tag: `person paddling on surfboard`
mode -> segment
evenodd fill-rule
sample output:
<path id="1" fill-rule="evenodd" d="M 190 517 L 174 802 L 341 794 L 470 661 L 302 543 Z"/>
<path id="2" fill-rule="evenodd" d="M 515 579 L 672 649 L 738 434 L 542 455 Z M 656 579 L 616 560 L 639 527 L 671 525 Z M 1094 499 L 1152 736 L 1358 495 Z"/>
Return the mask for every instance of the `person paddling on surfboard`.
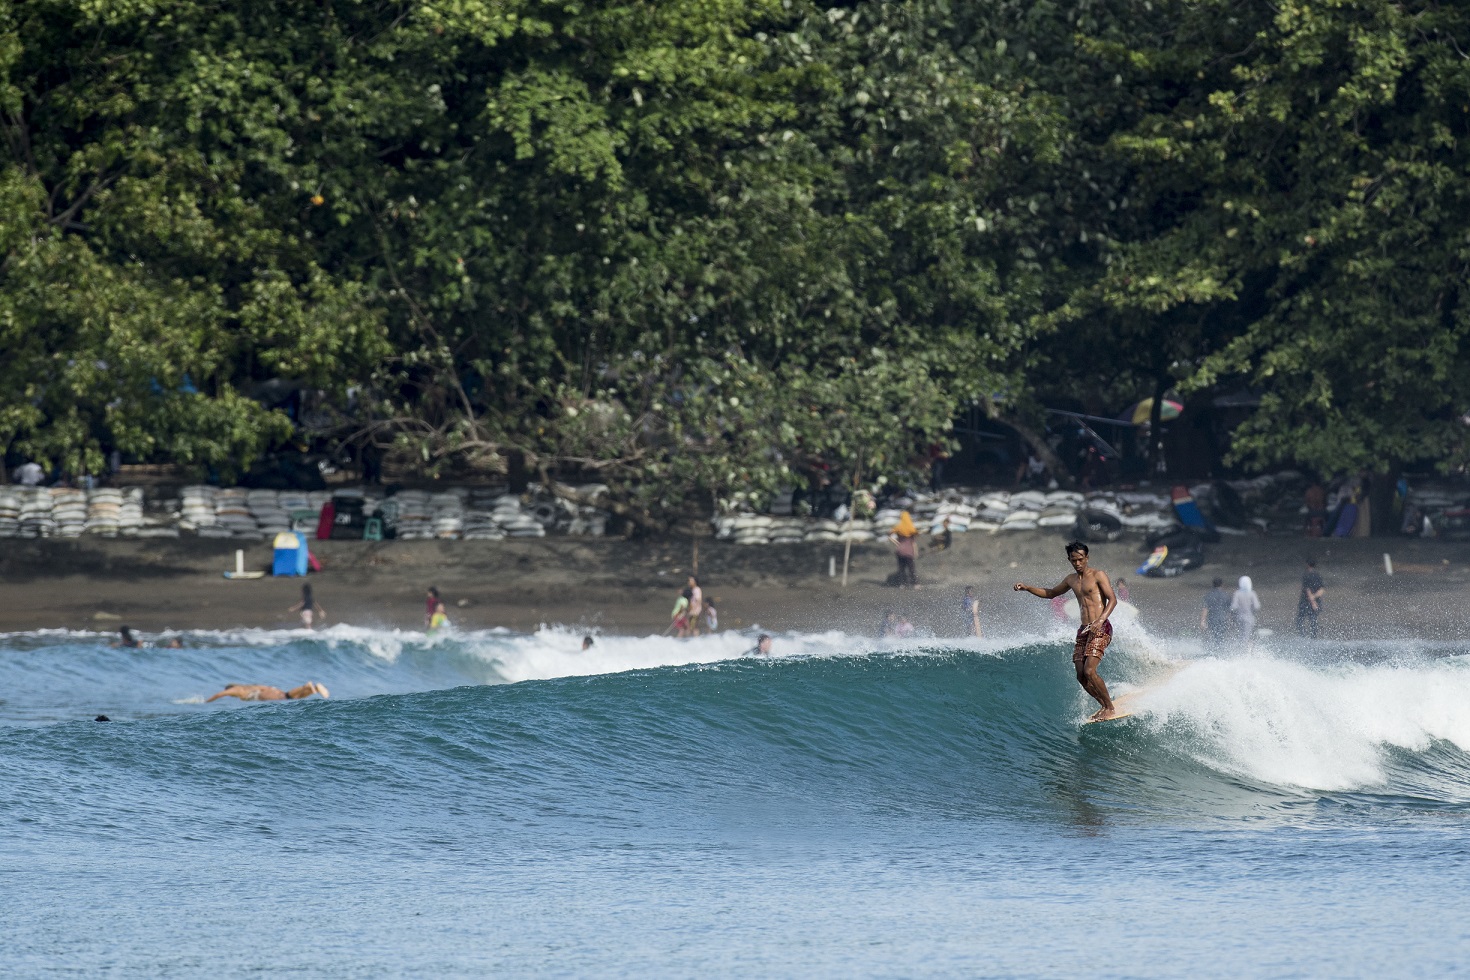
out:
<path id="1" fill-rule="evenodd" d="M 1014 586 L 1014 591 L 1024 591 L 1041 598 L 1052 599 L 1070 591 L 1077 597 L 1082 625 L 1076 635 L 1073 658 L 1077 681 L 1102 707 L 1092 715 L 1089 720 L 1102 721 L 1116 717 L 1118 713 L 1104 682 L 1097 672 L 1097 668 L 1112 637 L 1113 631 L 1109 619 L 1118 602 L 1106 573 L 1088 566 L 1089 550 L 1087 545 L 1077 540 L 1066 545 L 1065 552 L 1075 572 L 1050 589 L 1042 589 L 1019 583 Z"/>

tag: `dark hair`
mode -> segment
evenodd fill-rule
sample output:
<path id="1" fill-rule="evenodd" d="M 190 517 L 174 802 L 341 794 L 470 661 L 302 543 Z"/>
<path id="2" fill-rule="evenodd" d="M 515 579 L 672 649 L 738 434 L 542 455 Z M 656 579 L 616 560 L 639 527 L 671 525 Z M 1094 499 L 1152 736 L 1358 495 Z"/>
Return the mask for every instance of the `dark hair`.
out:
<path id="1" fill-rule="evenodd" d="M 1213 587 L 1219 587 L 1223 585 L 1223 579 L 1219 577 L 1215 577 L 1213 580 Z"/>
<path id="2" fill-rule="evenodd" d="M 585 635 L 583 639 L 583 650 L 593 645 L 594 641 L 592 635 Z"/>
<path id="3" fill-rule="evenodd" d="M 1065 553 L 1069 556 L 1078 552 L 1082 553 L 1084 556 L 1089 555 L 1089 547 L 1083 542 L 1074 540 L 1068 543 L 1065 547 Z"/>
<path id="4" fill-rule="evenodd" d="M 692 588 L 686 587 L 681 591 L 680 595 L 687 599 L 692 599 Z"/>
<path id="5" fill-rule="evenodd" d="M 694 584 L 697 588 L 699 585 L 699 581 L 697 576 L 691 573 L 688 577 Z"/>
<path id="6" fill-rule="evenodd" d="M 770 640 L 772 638 L 767 634 L 762 633 L 758 636 L 757 640 L 757 644 L 761 643 L 761 642 Z"/>
<path id="7" fill-rule="evenodd" d="M 427 592 L 431 595 L 437 599 L 441 596 L 437 587 L 432 586 L 428 588 Z"/>
<path id="8" fill-rule="evenodd" d="M 1315 568 L 1315 560 L 1308 558 L 1305 563 L 1307 568 Z"/>

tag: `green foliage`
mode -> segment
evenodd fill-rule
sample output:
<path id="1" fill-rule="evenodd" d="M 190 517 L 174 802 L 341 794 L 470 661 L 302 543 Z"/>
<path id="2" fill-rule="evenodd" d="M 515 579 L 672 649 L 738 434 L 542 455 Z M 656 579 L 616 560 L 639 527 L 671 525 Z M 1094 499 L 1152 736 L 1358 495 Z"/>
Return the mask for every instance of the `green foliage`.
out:
<path id="1" fill-rule="evenodd" d="M 757 496 L 812 475 L 898 479 L 969 403 L 1023 427 L 1059 396 L 1111 409 L 1171 386 L 1257 385 L 1268 398 L 1234 444 L 1241 460 L 1302 462 L 1333 472 L 1412 459 L 1463 460 L 1469 391 L 1465 336 L 1467 62 L 1456 46 L 1470 19 L 1458 6 L 1361 0 L 1303 7 L 1167 0 L 1150 5 L 867 1 L 827 8 L 796 0 L 681 0 L 587 4 L 565 0 L 435 0 L 319 5 L 0 1 L 0 447 L 80 471 L 97 469 L 106 450 L 232 471 L 293 436 L 289 420 L 246 397 L 261 381 L 286 377 L 358 407 L 339 437 L 381 446 L 430 472 L 448 466 L 502 467 L 516 453 L 547 473 L 596 475 L 652 526 L 739 493 Z"/>

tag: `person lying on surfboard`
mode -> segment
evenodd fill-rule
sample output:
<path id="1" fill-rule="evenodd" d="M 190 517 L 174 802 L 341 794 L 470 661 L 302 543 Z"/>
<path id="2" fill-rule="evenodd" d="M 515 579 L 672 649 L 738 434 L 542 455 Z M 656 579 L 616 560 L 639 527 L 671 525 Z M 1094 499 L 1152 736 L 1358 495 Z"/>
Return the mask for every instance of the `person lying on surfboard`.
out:
<path id="1" fill-rule="evenodd" d="M 1041 598 L 1052 599 L 1071 590 L 1077 598 L 1082 625 L 1077 632 L 1074 647 L 1073 660 L 1077 681 L 1102 707 L 1090 717 L 1091 721 L 1110 720 L 1119 714 L 1097 669 L 1113 634 L 1109 619 L 1118 602 L 1106 573 L 1088 566 L 1089 550 L 1085 543 L 1073 540 L 1064 549 L 1075 572 L 1050 589 L 1042 589 L 1019 583 L 1014 586 L 1014 591 L 1024 591 Z"/>
<path id="2" fill-rule="evenodd" d="M 325 686 L 312 680 L 300 686 L 287 691 L 266 685 L 228 684 L 222 691 L 206 699 L 205 704 L 226 697 L 234 697 L 244 701 L 273 701 L 306 699 L 317 693 L 323 698 L 329 698 L 329 692 Z"/>

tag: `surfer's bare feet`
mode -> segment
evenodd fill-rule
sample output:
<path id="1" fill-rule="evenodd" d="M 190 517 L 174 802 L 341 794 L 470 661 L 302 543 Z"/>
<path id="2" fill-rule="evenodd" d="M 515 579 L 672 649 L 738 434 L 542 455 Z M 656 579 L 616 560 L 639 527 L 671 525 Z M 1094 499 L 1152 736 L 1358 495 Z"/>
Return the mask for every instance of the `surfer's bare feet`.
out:
<path id="1" fill-rule="evenodd" d="M 1115 717 L 1118 713 L 1116 707 L 1108 707 L 1100 709 L 1091 716 L 1089 720 L 1098 721 L 1109 720 Z"/>

